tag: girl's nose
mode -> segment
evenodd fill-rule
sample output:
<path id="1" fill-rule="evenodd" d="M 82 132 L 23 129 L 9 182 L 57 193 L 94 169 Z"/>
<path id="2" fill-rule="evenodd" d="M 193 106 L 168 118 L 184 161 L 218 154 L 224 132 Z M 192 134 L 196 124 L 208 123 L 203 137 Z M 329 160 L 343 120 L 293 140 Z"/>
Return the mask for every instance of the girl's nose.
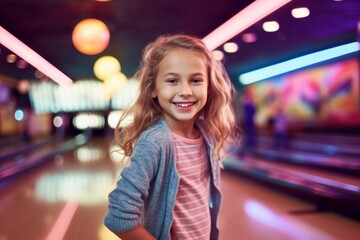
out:
<path id="1" fill-rule="evenodd" d="M 188 96 L 192 94 L 191 86 L 189 84 L 185 83 L 184 84 L 180 84 L 179 87 L 180 88 L 179 91 L 179 95 L 182 96 Z"/>

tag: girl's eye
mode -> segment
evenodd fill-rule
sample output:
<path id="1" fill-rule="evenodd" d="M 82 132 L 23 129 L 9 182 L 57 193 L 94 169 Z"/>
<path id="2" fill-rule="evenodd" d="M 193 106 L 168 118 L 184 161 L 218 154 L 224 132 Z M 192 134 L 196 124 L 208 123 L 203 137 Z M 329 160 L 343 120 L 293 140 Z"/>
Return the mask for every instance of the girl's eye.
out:
<path id="1" fill-rule="evenodd" d="M 199 84 L 204 81 L 201 79 L 192 79 L 192 83 L 197 84 Z"/>
<path id="2" fill-rule="evenodd" d="M 177 83 L 177 80 L 175 79 L 167 79 L 166 82 L 171 83 Z"/>

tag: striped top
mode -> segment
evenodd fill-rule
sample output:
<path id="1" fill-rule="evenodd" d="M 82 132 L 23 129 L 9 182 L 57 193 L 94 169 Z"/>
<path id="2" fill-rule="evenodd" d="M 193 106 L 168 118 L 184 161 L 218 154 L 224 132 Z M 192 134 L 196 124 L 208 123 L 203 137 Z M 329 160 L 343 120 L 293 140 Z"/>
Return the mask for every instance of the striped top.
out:
<path id="1" fill-rule="evenodd" d="M 203 138 L 202 136 L 197 139 L 188 139 L 173 133 L 175 141 L 176 159 L 176 166 L 180 177 L 180 181 L 175 203 L 173 215 L 174 218 L 171 230 L 171 239 L 179 239 L 206 240 L 210 239 L 211 223 L 209 207 L 209 199 L 210 195 L 209 184 L 209 165 Z"/>

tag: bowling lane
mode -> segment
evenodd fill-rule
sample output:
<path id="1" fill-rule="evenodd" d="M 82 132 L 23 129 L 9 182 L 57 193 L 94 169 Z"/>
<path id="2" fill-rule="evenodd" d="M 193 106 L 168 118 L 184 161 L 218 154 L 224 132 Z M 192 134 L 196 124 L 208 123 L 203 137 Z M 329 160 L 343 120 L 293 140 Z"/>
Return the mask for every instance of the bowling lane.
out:
<path id="1" fill-rule="evenodd" d="M 48 239 L 54 240 L 63 239 L 111 240 L 117 238 L 103 226 L 103 218 L 107 208 L 107 194 L 114 186 L 119 170 L 120 163 L 116 160 L 111 160 L 108 150 L 112 139 L 98 138 L 93 138 L 90 142 L 72 151 L 57 155 L 45 163 L 24 174 L 0 190 L 0 240 L 25 239 L 29 240 Z M 222 176 L 223 203 L 219 222 L 221 229 L 221 240 L 238 239 L 256 240 L 261 239 L 314 239 L 318 240 L 327 239 L 353 239 L 360 234 L 360 223 L 330 212 L 291 215 L 291 212 L 313 209 L 315 206 L 259 184 L 228 172 L 224 170 Z"/>
<path id="2" fill-rule="evenodd" d="M 116 239 L 113 234 L 106 230 L 102 223 L 107 205 L 107 195 L 114 184 L 117 168 L 117 164 L 112 161 L 107 153 L 111 140 L 99 139 L 93 139 L 91 142 L 72 151 L 57 155 L 45 163 L 22 175 L 8 184 L 0 190 L 0 240 L 17 239 L 52 239 L 71 239 Z"/>
<path id="3" fill-rule="evenodd" d="M 276 190 L 255 181 L 250 180 L 235 174 L 224 171 L 222 174 L 222 181 L 223 203 L 220 216 L 221 240 L 234 239 L 259 240 L 265 239 L 288 240 L 338 240 L 342 239 L 353 240 L 358 239 L 360 232 L 360 222 L 345 217 L 332 212 L 320 212 L 310 211 L 316 207 L 308 202 L 300 200 L 285 193 Z M 298 212 L 308 212 L 304 214 L 293 214 Z"/>
<path id="4" fill-rule="evenodd" d="M 262 168 L 272 170 L 280 169 L 284 169 L 289 172 L 294 174 L 299 173 L 316 176 L 339 182 L 346 184 L 350 184 L 360 188 L 360 178 L 354 176 L 341 173 L 337 173 L 334 171 L 330 171 L 325 169 L 312 167 L 310 165 L 298 164 L 284 162 L 274 161 L 266 159 L 261 158 L 256 156 L 245 156 L 238 159 L 233 158 L 229 158 L 228 160 L 235 161 L 245 161 L 245 163 Z"/>

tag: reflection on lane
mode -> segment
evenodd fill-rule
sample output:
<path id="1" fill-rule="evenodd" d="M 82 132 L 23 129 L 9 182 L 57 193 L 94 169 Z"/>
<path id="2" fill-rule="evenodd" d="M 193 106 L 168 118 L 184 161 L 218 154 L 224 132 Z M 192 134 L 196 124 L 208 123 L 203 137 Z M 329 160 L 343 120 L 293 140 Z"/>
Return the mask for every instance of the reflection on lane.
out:
<path id="1" fill-rule="evenodd" d="M 274 232 L 281 232 L 290 239 L 307 239 L 330 240 L 334 238 L 324 232 L 309 225 L 302 221 L 300 221 L 290 215 L 286 214 L 280 214 L 269 208 L 264 204 L 255 200 L 249 200 L 245 202 L 244 207 L 245 212 L 248 217 L 254 220 L 259 224 L 264 225 L 264 227 L 268 227 L 274 230 Z M 301 231 L 301 236 L 298 235 Z"/>
<path id="2" fill-rule="evenodd" d="M 79 161 L 83 163 L 99 161 L 103 160 L 106 154 L 104 149 L 99 147 L 85 145 L 80 147 L 75 150 L 75 156 Z"/>
<path id="3" fill-rule="evenodd" d="M 107 171 L 92 172 L 69 170 L 71 171 L 58 172 L 45 175 L 38 180 L 35 186 L 35 195 L 36 199 L 49 203 L 66 202 L 70 200 L 76 201 L 81 205 L 93 205 L 106 203 L 108 192 L 111 190 L 108 188 L 113 186 L 113 175 Z"/>

